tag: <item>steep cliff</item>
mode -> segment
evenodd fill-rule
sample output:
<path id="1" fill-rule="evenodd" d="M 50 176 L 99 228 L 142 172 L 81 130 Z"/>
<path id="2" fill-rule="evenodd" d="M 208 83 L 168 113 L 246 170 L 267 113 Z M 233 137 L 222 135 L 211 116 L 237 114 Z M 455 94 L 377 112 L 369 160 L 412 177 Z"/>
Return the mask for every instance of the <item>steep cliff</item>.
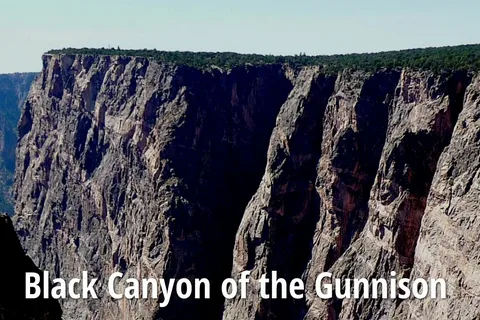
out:
<path id="1" fill-rule="evenodd" d="M 412 278 L 429 276 L 446 279 L 450 285 L 448 289 L 448 299 L 420 301 L 411 300 L 403 302 L 398 313 L 400 317 L 411 319 L 421 316 L 431 319 L 478 319 L 480 315 L 480 291 L 479 274 L 480 270 L 479 251 L 479 225 L 478 218 L 480 185 L 479 183 L 480 127 L 480 79 L 478 74 L 467 89 L 463 109 L 459 116 L 450 144 L 440 158 L 432 184 L 419 234 L 419 238 L 415 252 Z"/>
<path id="2" fill-rule="evenodd" d="M 474 289 L 466 285 L 480 270 L 476 256 L 475 181 L 478 91 L 478 78 L 467 72 L 431 72 L 406 69 L 372 72 L 345 70 L 336 74 L 324 74 L 321 67 L 291 68 L 285 65 L 243 66 L 226 71 L 218 68 L 206 70 L 134 57 L 45 54 L 44 69 L 32 87 L 20 120 L 15 183 L 16 223 L 24 246 L 37 264 L 59 277 L 72 278 L 85 269 L 105 286 L 106 277 L 115 271 L 124 272 L 124 278 L 209 278 L 212 283 L 212 300 L 172 300 L 167 308 L 159 308 L 156 300 L 114 300 L 102 293 L 99 300 L 63 300 L 62 305 L 66 319 L 192 319 L 201 316 L 206 319 L 384 319 L 396 317 L 445 318 L 447 313 L 461 307 L 465 319 L 474 319 L 480 312 L 474 303 Z M 442 276 L 472 294 L 470 300 L 452 298 L 440 302 L 387 300 L 320 300 L 314 293 L 314 277 L 325 270 L 339 277 L 389 278 L 392 270 L 400 276 Z M 305 300 L 260 300 L 256 279 L 274 269 L 285 279 L 303 278 L 307 286 Z M 253 279 L 247 299 L 224 300 L 219 291 L 221 279 L 238 275 L 248 269 Z"/>
<path id="3" fill-rule="evenodd" d="M 40 270 L 36 267 L 30 258 L 26 256 L 15 233 L 11 220 L 7 215 L 0 214 L 0 255 L 2 258 L 0 265 L 0 273 L 2 277 L 0 295 L 0 319 L 5 320 L 60 320 L 62 314 L 59 303 L 53 300 L 40 298 L 32 300 L 25 299 L 25 273 L 30 272 L 40 274 Z"/>
<path id="4" fill-rule="evenodd" d="M 46 268 L 65 278 L 73 277 L 79 270 L 87 270 L 102 281 L 114 271 L 122 271 L 126 277 L 152 277 L 157 278 L 208 277 L 215 289 L 230 273 L 234 236 L 245 207 L 259 182 L 265 166 L 265 154 L 278 111 L 292 87 L 281 66 L 258 68 L 237 68 L 228 73 L 219 71 L 208 73 L 190 68 L 157 63 L 140 58 L 73 56 L 44 56 L 45 69 L 30 92 L 19 126 L 20 137 L 15 191 L 18 225 L 26 247 L 39 266 Z M 223 299 L 217 289 L 211 300 L 172 301 L 168 308 L 158 309 L 156 301 L 144 300 L 116 302 L 105 296 L 97 301 L 63 301 L 66 318 L 86 319 L 94 316 L 103 319 L 114 319 L 152 316 L 168 319 L 188 319 L 201 312 L 211 318 L 221 317 Z"/>
<path id="5" fill-rule="evenodd" d="M 15 150 L 17 142 L 17 124 L 20 117 L 21 108 L 29 90 L 30 86 L 37 73 L 18 73 L 16 74 L 0 74 L 0 212 L 6 212 L 11 215 L 13 212 L 13 194 L 12 190 L 14 177 L 15 161 Z"/>
<path id="6" fill-rule="evenodd" d="M 347 248 L 343 247 L 343 255 L 334 255 L 333 261 L 328 261 L 324 269 L 341 278 L 389 278 L 393 270 L 400 277 L 409 277 L 413 264 L 417 241 L 429 191 L 439 158 L 444 148 L 448 145 L 459 114 L 462 109 L 465 90 L 470 81 L 469 76 L 463 73 L 454 73 L 450 75 L 438 75 L 404 71 L 401 76 L 393 98 L 390 103 L 388 123 L 385 142 L 369 197 L 365 225 L 357 235 L 357 239 Z M 387 299 L 347 299 L 343 301 L 321 301 L 311 293 L 308 303 L 309 308 L 305 319 L 378 319 L 391 318 L 399 301 Z M 339 214 L 332 210 L 325 217 L 321 216 L 314 242 L 313 256 L 306 274 L 307 282 L 317 270 L 318 266 L 323 267 L 325 240 L 346 233 L 341 231 L 342 227 L 347 231 L 352 228 L 345 225 L 353 219 L 338 219 Z M 328 249 L 338 253 L 339 240 L 334 240 Z M 322 220 L 334 220 L 335 228 L 325 227 Z M 340 196 L 340 202 L 345 203 L 344 196 Z M 425 274 L 425 278 L 428 279 L 434 275 Z M 313 283 L 309 288 L 313 292 Z M 348 211 L 343 208 L 340 213 Z M 430 318 L 424 315 L 425 320 Z"/>

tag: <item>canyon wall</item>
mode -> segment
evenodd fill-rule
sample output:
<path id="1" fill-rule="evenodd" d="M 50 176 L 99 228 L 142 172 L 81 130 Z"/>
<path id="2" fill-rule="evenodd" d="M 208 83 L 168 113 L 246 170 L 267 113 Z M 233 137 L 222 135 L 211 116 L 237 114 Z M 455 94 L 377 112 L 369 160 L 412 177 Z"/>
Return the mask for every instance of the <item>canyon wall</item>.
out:
<path id="1" fill-rule="evenodd" d="M 70 278 L 82 269 L 99 278 L 103 288 L 107 277 L 116 270 L 125 273 L 125 279 L 132 277 L 177 278 L 209 278 L 215 288 L 230 274 L 234 236 L 245 207 L 259 182 L 266 162 L 265 154 L 278 111 L 291 88 L 291 83 L 280 66 L 261 68 L 246 67 L 226 72 L 205 73 L 191 68 L 161 64 L 138 58 L 71 56 L 46 56 L 44 71 L 32 88 L 19 124 L 20 142 L 18 148 L 16 187 L 17 226 L 28 252 L 39 266 L 49 269 L 58 277 Z M 63 306 L 66 317 L 81 319 L 113 319 L 155 316 L 167 319 L 189 319 L 200 313 L 209 318 L 221 317 L 224 299 L 217 289 L 210 300 L 171 301 L 168 308 L 159 309 L 156 301 L 133 300 L 113 301 L 104 294 L 99 300 L 64 301 Z"/>
<path id="2" fill-rule="evenodd" d="M 16 127 L 20 117 L 21 109 L 29 90 L 31 84 L 37 74 L 35 73 L 17 73 L 13 74 L 0 74 L 0 212 L 6 212 L 11 216 L 14 211 L 12 186 L 13 187 L 15 164 L 15 150 L 18 137 Z"/>
<path id="3" fill-rule="evenodd" d="M 479 317 L 473 280 L 480 270 L 476 250 L 476 151 L 480 126 L 475 122 L 479 98 L 478 76 L 464 72 L 438 73 L 406 69 L 371 72 L 345 70 L 337 74 L 324 74 L 320 67 L 293 68 L 277 65 L 236 67 L 228 71 L 216 68 L 207 71 L 140 58 L 57 54 L 44 56 L 44 68 L 31 89 L 20 120 L 15 182 L 16 226 L 24 246 L 36 264 L 58 277 L 73 278 L 85 269 L 105 287 L 106 277 L 118 270 L 127 278 L 210 278 L 212 285 L 212 300 L 176 299 L 163 309 L 156 300 L 113 300 L 103 293 L 98 300 L 62 300 L 64 319 L 192 319 L 200 316 L 206 319 L 382 319 L 406 318 L 445 319 L 461 309 L 462 319 Z M 387 278 L 393 270 L 400 277 L 446 277 L 449 287 L 461 288 L 472 295 L 468 299 L 452 297 L 438 302 L 402 300 L 320 300 L 314 293 L 315 276 L 326 270 L 339 277 Z M 273 270 L 286 279 L 303 278 L 307 286 L 305 299 L 261 300 L 258 295 L 258 277 Z M 252 272 L 249 298 L 224 301 L 220 293 L 220 282 L 230 276 L 237 277 L 244 269 Z"/>

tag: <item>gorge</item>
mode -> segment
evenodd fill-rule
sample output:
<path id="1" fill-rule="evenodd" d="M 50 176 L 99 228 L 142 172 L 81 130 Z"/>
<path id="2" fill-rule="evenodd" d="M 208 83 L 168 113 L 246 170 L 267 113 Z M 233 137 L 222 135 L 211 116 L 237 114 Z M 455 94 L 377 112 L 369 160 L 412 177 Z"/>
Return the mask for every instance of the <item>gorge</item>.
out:
<path id="1" fill-rule="evenodd" d="M 22 106 L 28 93 L 30 86 L 37 74 L 35 73 L 17 73 L 15 74 L 0 74 L 0 212 L 5 212 L 12 216 L 14 212 L 13 197 L 12 190 L 13 186 L 15 163 L 15 149 L 17 141 L 17 123 L 19 119 Z"/>
<path id="2" fill-rule="evenodd" d="M 479 252 L 480 138 L 480 78 L 477 70 L 433 70 L 409 67 L 366 70 L 348 68 L 328 72 L 320 65 L 293 66 L 288 64 L 241 65 L 230 68 L 214 67 L 207 69 L 145 57 L 57 52 L 43 55 L 43 70 L 31 87 L 19 121 L 14 190 L 15 204 L 14 224 L 21 243 L 38 268 L 49 271 L 53 278 L 75 279 L 84 270 L 106 289 L 109 276 L 118 271 L 124 276 L 116 288 L 122 293 L 128 278 L 209 278 L 212 288 L 212 299 L 179 299 L 173 296 L 164 308 L 155 299 L 114 299 L 99 293 L 99 299 L 60 300 L 64 319 L 190 319 L 257 320 L 280 319 L 477 319 L 480 315 Z M 400 277 L 444 278 L 447 282 L 447 299 L 334 299 L 322 300 L 315 293 L 315 278 L 326 271 L 338 278 L 389 278 L 392 270 Z M 258 280 L 262 274 L 275 271 L 284 279 L 300 278 L 306 283 L 305 299 L 261 300 L 258 294 Z M 224 300 L 219 290 L 223 278 L 239 278 L 244 270 L 250 271 L 252 285 L 246 299 Z"/>

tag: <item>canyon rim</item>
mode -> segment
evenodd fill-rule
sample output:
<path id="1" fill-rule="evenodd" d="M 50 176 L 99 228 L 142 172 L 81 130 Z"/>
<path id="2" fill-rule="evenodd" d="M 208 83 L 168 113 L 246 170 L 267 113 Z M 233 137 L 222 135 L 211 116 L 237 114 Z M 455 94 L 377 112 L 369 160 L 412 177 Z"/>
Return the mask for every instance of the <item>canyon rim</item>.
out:
<path id="1" fill-rule="evenodd" d="M 162 309 L 155 300 L 113 300 L 105 295 L 98 299 L 60 300 L 64 319 L 196 319 L 250 320 L 293 319 L 477 319 L 480 315 L 478 222 L 480 150 L 480 76 L 475 72 L 458 70 L 444 71 L 409 68 L 382 68 L 371 72 L 347 68 L 329 73 L 320 66 L 293 66 L 286 64 L 247 65 L 209 70 L 142 57 L 84 54 L 50 53 L 43 55 L 43 69 L 31 87 L 19 121 L 14 190 L 15 204 L 14 223 L 19 239 L 36 266 L 59 278 L 75 278 L 85 270 L 103 286 L 113 272 L 121 272 L 125 278 L 209 278 L 214 289 L 227 277 L 238 278 L 243 270 L 250 270 L 253 281 L 273 269 L 284 279 L 302 278 L 306 285 L 305 299 L 263 300 L 253 291 L 244 299 L 225 300 L 219 291 L 212 290 L 211 300 L 173 299 Z M 391 270 L 405 278 L 444 278 L 448 284 L 448 299 L 436 300 L 367 299 L 321 300 L 313 293 L 316 275 L 327 271 L 339 278 L 389 278 Z"/>

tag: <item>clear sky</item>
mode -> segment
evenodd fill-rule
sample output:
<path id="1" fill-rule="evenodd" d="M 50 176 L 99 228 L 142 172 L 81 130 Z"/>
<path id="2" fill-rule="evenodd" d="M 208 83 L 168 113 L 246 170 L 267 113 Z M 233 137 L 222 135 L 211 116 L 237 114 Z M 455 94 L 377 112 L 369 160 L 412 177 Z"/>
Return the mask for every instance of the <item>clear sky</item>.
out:
<path id="1" fill-rule="evenodd" d="M 369 52 L 420 47 L 480 43 L 480 0 L 474 0 L 242 0 L 82 0 L 78 1 L 58 0 L 2 0 L 0 6 L 0 73 L 41 70 L 41 54 L 50 49 L 68 47 L 91 47 L 154 48 L 159 50 L 232 51 L 244 53 L 293 54 L 304 52 L 310 55 L 359 52 Z"/>

